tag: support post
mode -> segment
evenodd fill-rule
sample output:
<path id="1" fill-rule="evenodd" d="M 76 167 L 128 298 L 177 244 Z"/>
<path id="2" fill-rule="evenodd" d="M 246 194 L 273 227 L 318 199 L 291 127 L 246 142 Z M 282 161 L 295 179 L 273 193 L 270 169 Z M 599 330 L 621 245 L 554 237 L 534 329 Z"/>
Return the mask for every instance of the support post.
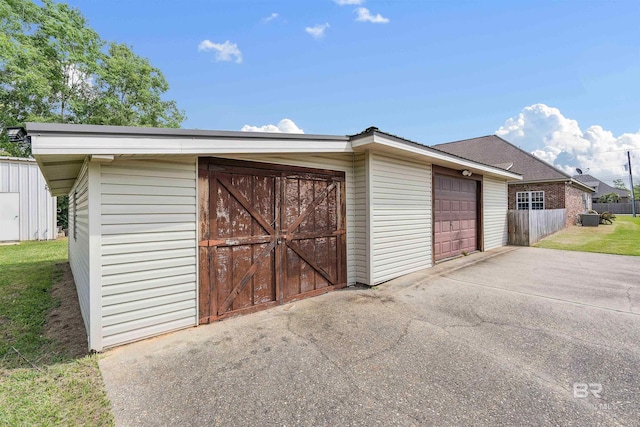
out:
<path id="1" fill-rule="evenodd" d="M 633 180 L 632 173 L 630 155 L 630 151 L 627 151 L 628 157 L 628 167 L 630 180 L 631 192 L 632 215 L 632 216 L 636 218 L 635 203 L 635 196 Z"/>

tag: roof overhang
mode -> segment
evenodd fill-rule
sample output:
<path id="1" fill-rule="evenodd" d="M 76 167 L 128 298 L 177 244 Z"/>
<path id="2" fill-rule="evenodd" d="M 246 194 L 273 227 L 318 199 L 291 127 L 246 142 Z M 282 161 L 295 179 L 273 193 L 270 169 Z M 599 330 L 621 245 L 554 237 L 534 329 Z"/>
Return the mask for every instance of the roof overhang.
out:
<path id="1" fill-rule="evenodd" d="M 201 156 L 231 154 L 351 153 L 371 149 L 382 151 L 457 170 L 466 170 L 479 175 L 486 175 L 506 180 L 521 180 L 521 175 L 493 166 L 486 165 L 433 149 L 423 145 L 379 132 L 369 132 L 353 136 L 272 133 L 256 132 L 196 130 L 177 129 L 37 123 L 27 123 L 26 128 L 32 144 L 32 153 L 39 165 L 53 195 L 65 195 L 70 191 L 85 161 L 106 162 L 122 156 Z"/>
<path id="2" fill-rule="evenodd" d="M 577 188 L 587 192 L 595 192 L 594 188 L 591 187 L 579 181 L 572 178 L 556 178 L 552 179 L 548 179 L 530 180 L 515 182 L 509 182 L 509 184 L 519 185 L 524 184 L 552 183 L 566 183 L 571 185 Z"/>
<path id="3" fill-rule="evenodd" d="M 31 158 L 14 157 L 6 156 L 0 156 L 0 161 L 10 162 L 14 162 L 18 163 L 22 162 L 31 163 L 36 161 L 35 159 Z"/>
<path id="4" fill-rule="evenodd" d="M 352 153 L 351 143 L 348 136 L 227 131 L 217 131 L 159 128 L 150 128 L 39 123 L 27 123 L 26 128 L 31 139 L 32 153 L 39 165 L 53 195 L 65 195 L 70 191 L 86 159 L 105 162 L 104 156 L 181 156 L 257 153 L 273 154 L 282 153 Z"/>
<path id="5" fill-rule="evenodd" d="M 349 138 L 345 136 L 232 131 L 212 131 L 162 128 L 146 128 L 110 126 L 27 123 L 26 127 L 32 142 L 32 152 L 35 157 L 45 155 L 103 154 L 116 155 L 202 155 L 228 153 L 334 152 L 352 152 Z"/>
<path id="6" fill-rule="evenodd" d="M 410 141 L 387 134 L 376 132 L 369 133 L 352 136 L 351 144 L 354 151 L 361 151 L 369 149 L 400 155 L 408 155 L 417 160 L 422 160 L 428 163 L 459 170 L 466 169 L 475 174 L 491 176 L 506 180 L 521 180 L 523 176 L 497 167 L 476 162 L 466 159 Z"/>

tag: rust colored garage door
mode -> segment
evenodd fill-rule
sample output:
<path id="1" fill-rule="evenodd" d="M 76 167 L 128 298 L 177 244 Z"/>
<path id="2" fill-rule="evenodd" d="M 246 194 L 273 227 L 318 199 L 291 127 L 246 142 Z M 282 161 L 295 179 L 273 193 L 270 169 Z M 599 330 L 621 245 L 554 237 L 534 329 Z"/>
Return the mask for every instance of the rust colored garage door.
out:
<path id="1" fill-rule="evenodd" d="M 200 217 L 199 244 L 199 311 L 200 323 L 207 323 L 227 316 L 261 309 L 293 300 L 323 293 L 346 285 L 346 235 L 344 173 L 331 171 L 207 158 L 199 160 L 199 213 Z"/>
<path id="2" fill-rule="evenodd" d="M 478 205 L 478 181 L 436 174 L 434 178 L 434 257 L 436 261 L 460 255 L 463 251 L 470 252 L 477 249 L 478 233 L 477 219 Z"/>

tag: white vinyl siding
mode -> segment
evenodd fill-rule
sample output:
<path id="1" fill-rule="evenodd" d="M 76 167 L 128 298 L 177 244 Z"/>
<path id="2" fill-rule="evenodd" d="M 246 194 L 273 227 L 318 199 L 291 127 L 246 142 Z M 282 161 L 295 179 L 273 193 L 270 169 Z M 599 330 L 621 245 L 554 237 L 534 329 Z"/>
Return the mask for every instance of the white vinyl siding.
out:
<path id="1" fill-rule="evenodd" d="M 85 162 L 77 179 L 76 182 L 69 195 L 69 228 L 70 232 L 68 240 L 68 257 L 77 291 L 80 308 L 87 334 L 89 334 L 90 318 L 90 261 L 89 238 L 89 211 L 88 206 L 89 202 L 88 191 L 88 163 Z M 71 232 L 75 229 L 75 233 Z"/>
<path id="2" fill-rule="evenodd" d="M 507 182 L 495 179 L 485 176 L 483 179 L 483 217 L 484 239 L 484 250 L 488 250 L 506 245 L 508 238 L 507 220 L 508 200 Z"/>
<path id="3" fill-rule="evenodd" d="M 347 229 L 346 243 L 347 249 L 347 283 L 352 286 L 357 281 L 356 274 L 356 210 L 354 174 L 354 158 L 353 154 L 287 154 L 277 155 L 255 154 L 244 154 L 242 155 L 226 155 L 221 157 L 232 159 L 260 162 L 284 165 L 305 167 L 338 171 L 345 172 L 346 188 L 346 211 L 347 219 L 346 223 Z"/>
<path id="4" fill-rule="evenodd" d="M 355 278 L 356 282 L 363 284 L 368 284 L 368 267 L 367 244 L 367 180 L 366 157 L 366 153 L 360 153 L 355 155 L 354 160 L 354 204 L 355 208 L 354 217 L 354 246 Z"/>
<path id="5" fill-rule="evenodd" d="M 119 159 L 101 165 L 101 190 L 102 343 L 105 348 L 197 324 L 197 214 L 197 177 L 196 158 L 174 160 L 160 159 L 129 160 Z"/>
<path id="6" fill-rule="evenodd" d="M 18 233 L 20 241 L 33 240 L 53 240 L 57 238 L 57 229 L 56 198 L 51 196 L 44 178 L 36 162 L 32 159 L 0 158 L 0 193 L 19 193 L 19 206 Z"/>
<path id="7" fill-rule="evenodd" d="M 368 167 L 370 207 L 370 234 L 371 286 L 421 269 L 432 266 L 432 182 L 430 165 L 413 162 L 409 159 L 399 159 L 376 153 L 369 153 Z"/>

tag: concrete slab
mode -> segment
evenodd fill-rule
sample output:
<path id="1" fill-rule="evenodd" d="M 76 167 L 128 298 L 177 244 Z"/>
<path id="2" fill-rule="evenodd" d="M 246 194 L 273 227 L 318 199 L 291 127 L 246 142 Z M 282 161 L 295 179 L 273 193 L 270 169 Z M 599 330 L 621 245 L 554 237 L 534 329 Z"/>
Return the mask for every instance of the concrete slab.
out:
<path id="1" fill-rule="evenodd" d="M 639 258 L 526 248 L 506 248 L 499 251 L 472 255 L 394 280 L 372 289 L 347 289 L 269 310 L 117 348 L 104 354 L 99 362 L 118 425 L 509 425 L 636 425 L 640 416 L 640 301 Z"/>

